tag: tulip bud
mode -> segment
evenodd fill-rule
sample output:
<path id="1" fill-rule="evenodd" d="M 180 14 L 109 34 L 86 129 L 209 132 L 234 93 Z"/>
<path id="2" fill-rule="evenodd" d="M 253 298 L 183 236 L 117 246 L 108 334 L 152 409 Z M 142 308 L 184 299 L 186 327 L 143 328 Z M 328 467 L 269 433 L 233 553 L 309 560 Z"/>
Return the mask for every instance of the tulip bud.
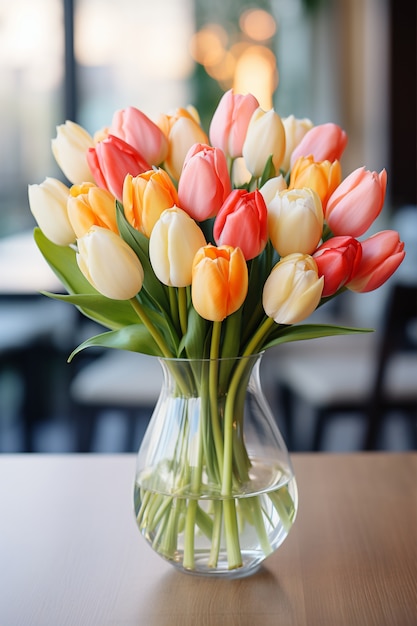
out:
<path id="1" fill-rule="evenodd" d="M 257 189 L 251 192 L 241 189 L 235 189 L 229 195 L 222 206 L 214 222 L 213 233 L 215 241 L 218 245 L 227 245 L 241 249 L 246 260 L 249 260 L 259 255 L 265 247 L 268 239 L 267 208 L 261 192 Z"/>
<path id="2" fill-rule="evenodd" d="M 268 180 L 260 189 L 260 191 L 268 208 L 269 203 L 274 199 L 276 195 L 283 191 L 287 189 L 287 185 L 283 176 L 279 175 Z"/>
<path id="3" fill-rule="evenodd" d="M 290 162 L 292 168 L 296 160 L 301 156 L 306 157 L 311 156 L 315 162 L 330 161 L 340 160 L 346 146 L 348 138 L 346 133 L 337 125 L 333 123 L 328 123 L 315 126 L 308 131 L 292 152 Z"/>
<path id="4" fill-rule="evenodd" d="M 178 204 L 178 196 L 177 191 L 168 174 L 162 169 L 153 169 L 134 177 L 129 174 L 126 176 L 123 187 L 123 205 L 126 219 L 133 227 L 142 232 L 149 238 L 153 228 L 163 211 Z"/>
<path id="5" fill-rule="evenodd" d="M 169 147 L 168 154 L 164 163 L 165 168 L 174 180 L 179 180 L 186 155 L 191 146 L 196 143 L 208 144 L 208 138 L 194 115 L 186 109 L 178 108 L 173 115 L 162 115 L 158 121 L 158 125 L 168 139 Z"/>
<path id="6" fill-rule="evenodd" d="M 110 191 L 118 200 L 122 201 L 122 192 L 124 179 L 127 174 L 135 176 L 152 168 L 146 161 L 133 147 L 117 137 L 110 135 L 106 139 L 96 144 L 95 148 L 90 148 L 87 153 L 87 159 L 96 182 L 99 186 Z"/>
<path id="7" fill-rule="evenodd" d="M 221 98 L 212 118 L 209 131 L 210 141 L 212 145 L 221 149 L 225 155 L 234 159 L 242 156 L 242 151 L 250 119 L 255 110 L 259 107 L 259 101 L 251 94 L 244 95 L 238 94 L 233 94 L 233 90 L 228 90 Z"/>
<path id="8" fill-rule="evenodd" d="M 143 157 L 149 163 L 156 166 L 162 163 L 166 158 L 168 151 L 168 143 L 167 139 L 159 127 L 153 122 L 142 112 L 134 107 L 128 107 L 125 109 L 116 111 L 113 116 L 112 123 L 109 129 L 109 134 L 116 136 L 135 148 Z"/>
<path id="9" fill-rule="evenodd" d="M 194 258 L 192 270 L 192 300 L 194 307 L 200 316 L 211 321 L 221 321 L 239 309 L 246 297 L 248 288 L 248 272 L 246 262 L 241 249 L 228 246 L 222 246 L 216 247 L 210 244 L 199 249 Z"/>
<path id="10" fill-rule="evenodd" d="M 203 221 L 216 215 L 231 190 L 231 186 L 226 159 L 223 152 L 218 148 L 214 148 L 210 146 L 201 144 L 194 144 L 187 153 L 178 186 L 179 205 L 196 221 Z"/>
<path id="11" fill-rule="evenodd" d="M 314 162 L 313 157 L 300 157 L 295 163 L 291 173 L 290 182 L 288 188 L 291 189 L 304 187 L 308 187 L 316 191 L 321 200 L 323 209 L 326 206 L 328 199 L 340 183 L 342 175 L 340 162 L 336 160 L 332 162 L 328 161 L 324 161 L 319 163 Z"/>
<path id="12" fill-rule="evenodd" d="M 357 237 L 365 233 L 380 213 L 384 204 L 387 180 L 385 168 L 379 173 L 369 171 L 362 167 L 352 172 L 336 189 L 330 197 L 325 208 L 325 218 L 330 228 L 335 235 L 349 235 L 353 237 Z"/>
<path id="13" fill-rule="evenodd" d="M 324 278 L 318 276 L 317 265 L 312 256 L 296 253 L 282 258 L 274 267 L 264 284 L 263 297 L 263 306 L 267 316 L 273 318 L 276 323 L 289 325 L 297 323 L 305 319 L 314 312 L 320 301 L 324 282 Z"/>
<path id="14" fill-rule="evenodd" d="M 286 173 L 290 168 L 290 164 L 291 154 L 303 138 L 306 133 L 313 127 L 313 122 L 307 118 L 301 119 L 295 118 L 293 114 L 285 118 L 282 118 L 282 122 L 285 130 L 286 146 L 284 158 L 281 165 L 281 169 Z"/>
<path id="15" fill-rule="evenodd" d="M 253 114 L 250 120 L 245 141 L 243 147 L 243 155 L 247 168 L 255 178 L 259 178 L 262 174 L 268 159 L 272 154 L 272 161 L 276 172 L 278 172 L 285 153 L 285 130 L 280 117 L 273 109 L 266 112 L 259 107 Z"/>
<path id="16" fill-rule="evenodd" d="M 94 225 L 109 229 L 118 234 L 116 215 L 115 197 L 108 191 L 98 187 L 92 183 L 86 183 L 82 185 L 74 185 L 71 187 L 67 205 L 68 217 L 78 239 L 86 234 L 89 229 Z"/>
<path id="17" fill-rule="evenodd" d="M 362 248 L 360 243 L 355 239 L 349 236 L 341 236 L 331 238 L 321 245 L 312 255 L 318 267 L 318 275 L 324 277 L 324 285 L 322 297 L 327 297 L 334 294 L 347 283 L 350 281 L 357 271 L 362 257 Z"/>
<path id="18" fill-rule="evenodd" d="M 362 250 L 362 257 L 358 268 L 351 281 L 347 284 L 347 288 L 352 291 L 364 293 L 377 289 L 388 280 L 397 269 L 405 257 L 404 244 L 399 238 L 399 234 L 395 231 L 387 230 L 375 234 L 361 242 Z"/>
<path id="19" fill-rule="evenodd" d="M 312 188 L 284 190 L 276 195 L 268 205 L 268 223 L 269 235 L 273 246 L 280 256 L 284 256 L 294 253 L 310 254 L 315 250 L 321 238 L 323 229 L 323 213 L 320 198 Z"/>
<path id="20" fill-rule="evenodd" d="M 85 182 L 93 182 L 94 179 L 87 160 L 87 151 L 94 146 L 93 139 L 87 131 L 76 123 L 67 120 L 64 124 L 57 126 L 57 137 L 51 141 L 52 152 L 58 165 L 68 180 L 73 184 Z"/>
<path id="21" fill-rule="evenodd" d="M 191 284 L 192 276 L 192 265 L 194 257 L 198 249 L 206 245 L 206 240 L 201 230 L 194 220 L 184 211 L 177 207 L 173 207 L 163 212 L 151 232 L 149 244 L 149 254 L 151 263 L 155 273 L 161 282 L 169 286 L 184 287 Z"/>
<path id="22" fill-rule="evenodd" d="M 65 246 L 75 242 L 76 236 L 69 220 L 67 212 L 67 201 L 69 194 L 69 188 L 57 179 L 47 177 L 43 183 L 38 185 L 37 184 L 29 185 L 28 189 L 28 193 L 30 209 L 40 228 L 49 240 L 58 245 Z"/>
<path id="23" fill-rule="evenodd" d="M 76 257 L 79 268 L 85 277 L 96 290 L 108 298 L 116 300 L 127 300 L 132 298 L 141 290 L 144 276 L 142 265 L 132 248 L 119 236 L 110 230 L 94 225 L 86 234 L 77 240 L 78 250 Z"/>

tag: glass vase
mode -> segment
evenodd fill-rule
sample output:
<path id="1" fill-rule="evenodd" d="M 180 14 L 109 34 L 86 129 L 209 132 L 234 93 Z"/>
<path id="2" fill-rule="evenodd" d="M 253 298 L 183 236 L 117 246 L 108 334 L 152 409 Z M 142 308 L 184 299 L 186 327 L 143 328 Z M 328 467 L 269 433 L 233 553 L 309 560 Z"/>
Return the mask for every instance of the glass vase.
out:
<path id="1" fill-rule="evenodd" d="M 164 384 L 137 456 L 134 502 L 138 528 L 155 552 L 182 571 L 201 575 L 231 577 L 246 576 L 256 571 L 262 562 L 280 546 L 287 536 L 295 520 L 298 502 L 296 481 L 287 449 L 261 388 L 259 370 L 262 354 L 226 359 L 160 359 L 164 375 Z"/>

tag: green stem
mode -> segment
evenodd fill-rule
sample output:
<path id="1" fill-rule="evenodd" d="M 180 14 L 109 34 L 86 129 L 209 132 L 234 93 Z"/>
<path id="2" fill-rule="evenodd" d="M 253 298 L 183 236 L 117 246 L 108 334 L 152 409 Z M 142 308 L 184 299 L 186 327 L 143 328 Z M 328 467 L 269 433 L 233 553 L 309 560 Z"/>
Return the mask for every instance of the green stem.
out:
<path id="1" fill-rule="evenodd" d="M 153 325 L 146 312 L 144 308 L 136 298 L 132 298 L 130 302 L 133 308 L 151 335 L 160 350 L 162 355 L 167 358 L 172 358 L 176 355 L 173 355 L 165 341 L 164 337 L 158 332 L 157 328 Z"/>
<path id="2" fill-rule="evenodd" d="M 210 349 L 209 380 L 210 414 L 218 468 L 219 475 L 222 476 L 223 470 L 223 446 L 222 435 L 219 418 L 218 393 L 218 359 L 220 347 L 221 327 L 221 322 L 214 322 Z"/>
<path id="3" fill-rule="evenodd" d="M 180 326 L 182 335 L 185 335 L 187 331 L 187 291 L 186 287 L 178 287 L 178 310 Z"/>

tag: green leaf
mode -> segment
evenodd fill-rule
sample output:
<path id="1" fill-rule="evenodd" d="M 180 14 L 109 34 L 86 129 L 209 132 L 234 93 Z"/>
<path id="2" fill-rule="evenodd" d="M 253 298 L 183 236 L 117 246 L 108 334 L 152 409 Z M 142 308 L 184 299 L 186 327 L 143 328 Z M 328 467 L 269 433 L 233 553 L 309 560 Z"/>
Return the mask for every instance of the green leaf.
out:
<path id="1" fill-rule="evenodd" d="M 272 153 L 268 159 L 266 163 L 265 167 L 260 180 L 259 187 L 261 187 L 270 179 L 276 176 L 276 171 L 272 161 L 273 157 Z"/>
<path id="2" fill-rule="evenodd" d="M 129 301 L 112 300 L 103 296 L 97 292 L 93 294 L 72 294 L 68 295 L 62 294 L 54 294 L 47 292 L 42 293 L 51 298 L 69 303 L 75 305 L 83 314 L 92 319 L 113 330 L 124 326 L 138 323 L 138 318 Z"/>
<path id="3" fill-rule="evenodd" d="M 330 336 L 343 335 L 373 332 L 373 329 L 355 328 L 342 326 L 321 324 L 304 324 L 300 325 L 279 327 L 270 335 L 268 341 L 263 347 L 264 349 L 284 343 L 295 341 L 307 340 Z"/>
<path id="4" fill-rule="evenodd" d="M 76 354 L 89 347 L 100 347 L 118 349 L 141 353 L 154 356 L 162 356 L 160 350 L 145 326 L 141 325 L 129 325 L 119 330 L 111 331 L 94 336 L 85 341 L 76 348 L 68 358 L 68 363 L 72 360 Z"/>

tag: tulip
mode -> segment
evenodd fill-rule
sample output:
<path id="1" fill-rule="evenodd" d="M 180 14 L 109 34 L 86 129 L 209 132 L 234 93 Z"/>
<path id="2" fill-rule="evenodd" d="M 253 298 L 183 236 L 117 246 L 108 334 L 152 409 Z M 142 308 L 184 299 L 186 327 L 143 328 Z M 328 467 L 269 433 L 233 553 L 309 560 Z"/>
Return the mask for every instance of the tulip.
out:
<path id="1" fill-rule="evenodd" d="M 348 138 L 344 130 L 339 126 L 333 123 L 328 123 L 315 126 L 308 131 L 292 152 L 290 162 L 292 167 L 298 158 L 301 156 L 305 157 L 312 156 L 315 162 L 330 161 L 340 160 L 346 146 Z"/>
<path id="2" fill-rule="evenodd" d="M 116 215 L 115 197 L 108 191 L 98 187 L 91 183 L 85 183 L 82 185 L 75 185 L 71 187 L 67 205 L 68 217 L 75 233 L 78 238 L 82 237 L 94 225 L 109 229 L 118 234 Z"/>
<path id="3" fill-rule="evenodd" d="M 321 238 L 323 229 L 323 213 L 320 198 L 312 188 L 285 190 L 277 194 L 268 205 L 268 223 L 269 235 L 273 246 L 280 256 L 284 256 L 295 253 L 311 254 L 316 248 Z"/>
<path id="4" fill-rule="evenodd" d="M 237 157 L 232 161 L 231 166 L 231 172 L 230 176 L 232 183 L 233 188 L 242 188 L 249 185 L 251 181 L 252 176 L 247 168 L 243 157 Z"/>
<path id="5" fill-rule="evenodd" d="M 250 119 L 255 110 L 259 107 L 259 101 L 251 94 L 244 95 L 238 94 L 233 94 L 233 90 L 229 90 L 221 98 L 212 118 L 209 130 L 209 134 L 211 145 L 220 148 L 225 155 L 234 159 L 242 156 L 242 151 Z"/>
<path id="6" fill-rule="evenodd" d="M 79 125 L 67 120 L 64 124 L 57 126 L 57 137 L 51 141 L 52 152 L 58 165 L 68 180 L 74 184 L 85 182 L 94 182 L 93 175 L 87 161 L 87 151 L 95 145 L 93 139 L 87 131 Z"/>
<path id="7" fill-rule="evenodd" d="M 168 143 L 167 139 L 159 127 L 142 112 L 134 107 L 130 106 L 125 109 L 119 110 L 114 113 L 111 125 L 109 129 L 109 134 L 116 136 L 135 148 L 143 157 L 149 163 L 156 166 L 162 163 L 166 158 L 168 151 Z"/>
<path id="8" fill-rule="evenodd" d="M 281 164 L 281 169 L 286 173 L 290 168 L 290 164 L 291 154 L 303 138 L 306 133 L 313 127 L 312 121 L 306 118 L 300 119 L 295 118 L 293 114 L 285 118 L 282 118 L 282 122 L 285 130 L 286 145 L 284 158 Z"/>
<path id="9" fill-rule="evenodd" d="M 242 152 L 247 168 L 255 178 L 259 178 L 262 174 L 268 159 L 272 154 L 272 161 L 276 172 L 278 172 L 285 153 L 285 130 L 279 115 L 272 109 L 266 112 L 259 107 L 253 114 L 249 123 L 247 133 Z"/>
<path id="10" fill-rule="evenodd" d="M 184 211 L 177 207 L 173 207 L 163 212 L 152 230 L 149 243 L 149 255 L 152 266 L 156 275 L 162 283 L 169 286 L 180 287 L 186 287 L 192 283 L 192 265 L 194 257 L 198 249 L 206 245 L 206 240 L 201 230 L 194 220 Z"/>
<path id="11" fill-rule="evenodd" d="M 124 179 L 127 174 L 135 176 L 152 168 L 141 155 L 131 146 L 119 138 L 110 134 L 106 139 L 96 144 L 95 148 L 90 148 L 87 153 L 87 159 L 96 182 L 99 186 L 110 191 L 118 200 L 122 201 L 122 192 Z"/>
<path id="12" fill-rule="evenodd" d="M 136 254 L 124 240 L 112 231 L 98 226 L 93 226 L 86 234 L 77 240 L 78 250 L 76 257 L 79 268 L 85 277 L 96 290 L 108 298 L 116 300 L 127 300 L 133 298 L 142 288 L 144 274 L 142 266 Z"/>
<path id="13" fill-rule="evenodd" d="M 380 173 L 372 172 L 362 167 L 352 172 L 336 189 L 330 197 L 325 208 L 325 218 L 330 228 L 335 235 L 349 235 L 353 237 L 357 237 L 365 233 L 380 213 L 384 204 L 387 180 L 387 175 L 384 168 Z"/>
<path id="14" fill-rule="evenodd" d="M 194 144 L 187 153 L 178 186 L 179 204 L 194 220 L 201 221 L 214 217 L 231 191 L 231 186 L 226 159 L 221 149 L 201 144 Z"/>
<path id="15" fill-rule="evenodd" d="M 340 236 L 331 238 L 321 245 L 312 255 L 316 262 L 318 269 L 318 275 L 324 277 L 324 285 L 322 297 L 327 297 L 334 294 L 347 283 L 350 281 L 357 271 L 362 257 L 362 248 L 360 243 L 355 239 L 349 236 Z"/>
<path id="16" fill-rule="evenodd" d="M 174 180 L 179 180 L 186 155 L 193 144 L 197 143 L 208 144 L 208 138 L 201 127 L 196 115 L 183 108 L 178 108 L 173 115 L 162 115 L 158 121 L 158 125 L 168 139 L 169 145 L 168 154 L 163 165 Z"/>
<path id="17" fill-rule="evenodd" d="M 248 289 L 248 272 L 246 262 L 241 250 L 228 245 L 216 247 L 209 244 L 198 250 L 193 261 L 192 274 L 192 288 L 191 292 L 193 305 L 199 315 L 207 320 L 220 322 L 240 308 L 246 297 Z"/>
<path id="18" fill-rule="evenodd" d="M 149 238 L 155 224 L 164 210 L 172 207 L 178 204 L 178 196 L 177 191 L 168 174 L 162 169 L 153 169 L 134 177 L 128 174 L 125 179 L 123 187 L 123 204 L 125 216 L 128 221 L 133 227 L 142 232 Z"/>
<path id="19" fill-rule="evenodd" d="M 287 185 L 283 176 L 279 175 L 268 180 L 264 184 L 260 189 L 260 191 L 264 199 L 268 208 L 269 203 L 274 199 L 276 195 L 283 191 L 287 189 Z"/>
<path id="20" fill-rule="evenodd" d="M 347 284 L 347 288 L 352 291 L 362 293 L 371 291 L 377 289 L 388 280 L 397 269 L 405 257 L 404 244 L 399 238 L 399 234 L 395 231 L 391 230 L 386 230 L 375 234 L 361 242 L 362 248 L 362 258 L 358 268 L 351 281 Z"/>
<path id="21" fill-rule="evenodd" d="M 235 189 L 229 195 L 222 206 L 214 222 L 213 235 L 217 245 L 227 245 L 240 248 L 247 261 L 259 255 L 265 247 L 268 239 L 267 208 L 261 192 L 257 189 L 251 192 L 241 189 Z"/>
<path id="22" fill-rule="evenodd" d="M 314 312 L 320 302 L 325 277 L 319 277 L 316 262 L 310 255 L 295 253 L 282 258 L 274 267 L 264 284 L 263 295 L 263 306 L 267 316 L 273 318 L 276 323 L 289 325 L 297 323 L 305 319 Z"/>
<path id="23" fill-rule="evenodd" d="M 49 240 L 58 245 L 65 246 L 75 242 L 76 236 L 69 220 L 67 212 L 67 201 L 69 194 L 69 188 L 60 181 L 53 178 L 47 177 L 44 182 L 38 185 L 34 184 L 28 186 L 28 193 L 30 209 L 40 228 Z"/>
<path id="24" fill-rule="evenodd" d="M 340 163 L 338 160 L 331 162 L 327 160 L 319 163 L 315 162 L 311 156 L 309 157 L 299 157 L 295 163 L 291 172 L 290 181 L 288 188 L 291 189 L 304 187 L 308 187 L 315 190 L 321 199 L 323 209 L 324 209 L 330 196 L 335 190 L 341 182 L 342 175 Z"/>

